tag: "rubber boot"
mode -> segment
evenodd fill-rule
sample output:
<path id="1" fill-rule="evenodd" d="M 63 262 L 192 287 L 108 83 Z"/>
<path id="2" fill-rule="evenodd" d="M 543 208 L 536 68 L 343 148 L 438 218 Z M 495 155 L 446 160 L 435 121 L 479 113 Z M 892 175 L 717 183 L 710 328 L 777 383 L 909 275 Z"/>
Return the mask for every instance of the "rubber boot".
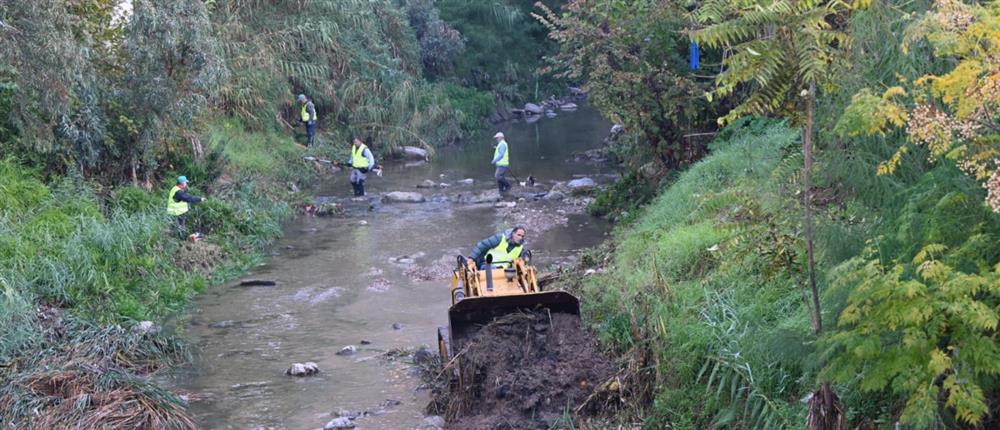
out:
<path id="1" fill-rule="evenodd" d="M 356 182 L 351 182 L 352 192 L 353 190 L 353 196 L 359 196 L 359 192 L 358 185 Z"/>
<path id="2" fill-rule="evenodd" d="M 358 182 L 358 196 L 365 196 L 364 185 L 364 181 L 362 180 Z"/>

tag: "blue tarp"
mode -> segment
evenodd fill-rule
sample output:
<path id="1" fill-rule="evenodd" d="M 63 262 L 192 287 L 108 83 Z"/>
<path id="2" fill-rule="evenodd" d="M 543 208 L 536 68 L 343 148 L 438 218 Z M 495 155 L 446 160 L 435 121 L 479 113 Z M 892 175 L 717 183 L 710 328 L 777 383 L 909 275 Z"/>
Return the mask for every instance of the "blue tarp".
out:
<path id="1" fill-rule="evenodd" d="M 690 54 L 690 68 L 693 72 L 699 68 L 700 58 L 700 54 L 698 46 L 696 42 L 692 41 L 689 48 Z"/>

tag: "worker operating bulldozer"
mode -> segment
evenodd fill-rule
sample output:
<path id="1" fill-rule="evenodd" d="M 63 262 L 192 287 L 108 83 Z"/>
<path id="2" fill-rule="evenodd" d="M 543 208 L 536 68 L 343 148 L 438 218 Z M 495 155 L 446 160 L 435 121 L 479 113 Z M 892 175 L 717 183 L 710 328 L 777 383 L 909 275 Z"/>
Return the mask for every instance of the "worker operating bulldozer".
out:
<path id="1" fill-rule="evenodd" d="M 449 310 L 449 327 L 442 327 L 438 329 L 439 351 L 443 362 L 448 363 L 479 328 L 498 317 L 522 311 L 544 310 L 548 312 L 579 315 L 579 301 L 575 296 L 563 291 L 541 291 L 535 268 L 530 266 L 531 252 L 524 248 L 526 231 L 523 227 L 515 227 L 478 242 L 469 257 L 458 256 L 451 283 L 451 306 Z"/>

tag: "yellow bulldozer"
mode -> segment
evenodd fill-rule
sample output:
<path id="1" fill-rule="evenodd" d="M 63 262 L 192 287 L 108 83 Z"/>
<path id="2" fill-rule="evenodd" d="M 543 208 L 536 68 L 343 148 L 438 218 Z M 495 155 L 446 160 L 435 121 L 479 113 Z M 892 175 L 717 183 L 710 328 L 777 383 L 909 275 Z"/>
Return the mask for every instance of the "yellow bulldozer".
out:
<path id="1" fill-rule="evenodd" d="M 438 345 L 442 363 L 447 365 L 455 355 L 478 330 L 498 317 L 519 311 L 545 309 L 551 312 L 579 315 L 579 299 L 564 291 L 541 291 L 534 266 L 529 265 L 531 257 L 530 251 L 525 251 L 520 258 L 515 259 L 508 267 L 497 267 L 488 259 L 484 269 L 477 268 L 475 262 L 462 256 L 457 256 L 457 265 L 451 281 L 451 306 L 448 312 L 450 326 L 438 328 Z"/>

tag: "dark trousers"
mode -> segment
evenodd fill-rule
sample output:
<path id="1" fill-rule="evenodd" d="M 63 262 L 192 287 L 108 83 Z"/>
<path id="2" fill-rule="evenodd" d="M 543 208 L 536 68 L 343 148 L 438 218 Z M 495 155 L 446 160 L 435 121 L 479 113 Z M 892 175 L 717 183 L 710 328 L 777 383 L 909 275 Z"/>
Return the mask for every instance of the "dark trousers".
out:
<path id="1" fill-rule="evenodd" d="M 306 123 L 307 142 L 305 146 L 311 147 L 313 146 L 315 133 L 317 128 L 317 123 L 313 122 L 314 123 Z"/>
<path id="2" fill-rule="evenodd" d="M 175 228 L 176 234 L 181 240 L 186 239 L 187 235 L 186 224 L 186 220 L 188 213 L 183 214 L 176 217 L 176 223 Z"/>
<path id="3" fill-rule="evenodd" d="M 505 166 L 497 166 L 495 172 L 495 178 L 497 182 L 499 191 L 500 193 L 504 193 L 511 189 L 511 183 L 506 179 L 505 174 L 509 171 L 509 167 Z"/>

